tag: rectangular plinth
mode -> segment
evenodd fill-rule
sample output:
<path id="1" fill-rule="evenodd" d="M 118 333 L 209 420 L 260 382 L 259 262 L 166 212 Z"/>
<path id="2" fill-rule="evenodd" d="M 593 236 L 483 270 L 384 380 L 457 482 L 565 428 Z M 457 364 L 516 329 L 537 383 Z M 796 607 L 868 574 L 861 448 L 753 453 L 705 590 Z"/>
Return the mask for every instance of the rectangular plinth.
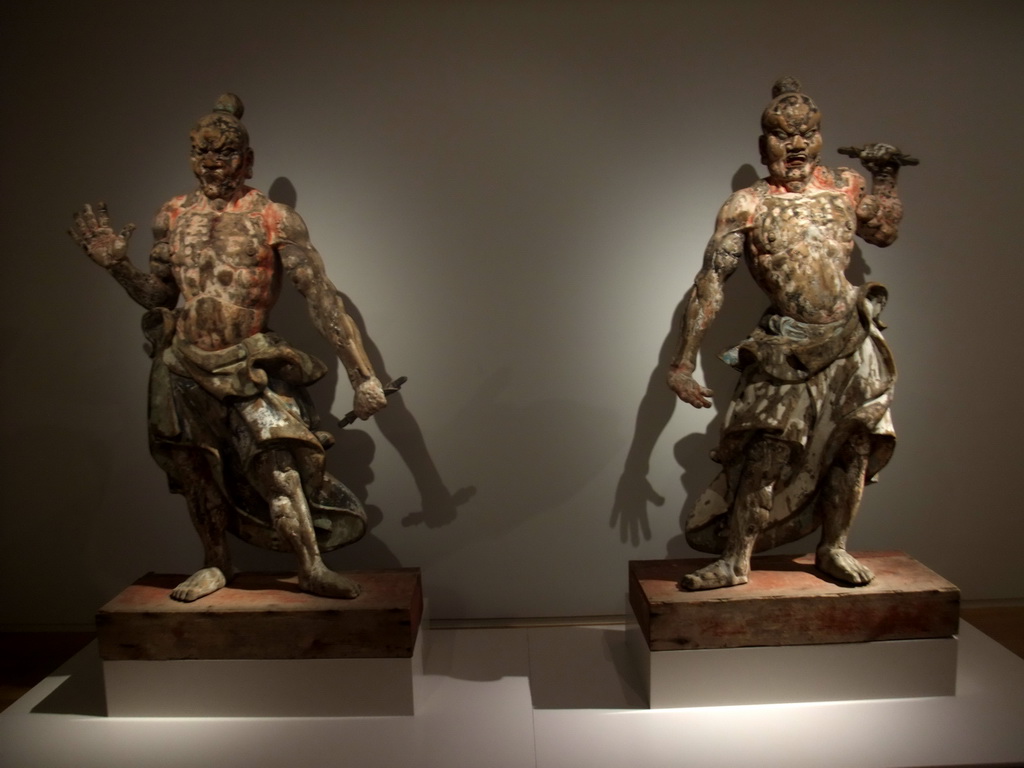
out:
<path id="1" fill-rule="evenodd" d="M 360 595 L 352 600 L 317 597 L 300 591 L 294 577 L 260 573 L 238 574 L 229 586 L 192 603 L 172 601 L 170 591 L 185 578 L 177 575 L 149 574 L 133 584 L 99 610 L 97 621 L 100 655 L 106 661 L 353 659 L 411 659 L 423 611 L 420 569 L 410 568 L 346 573 L 363 587 Z"/>
<path id="2" fill-rule="evenodd" d="M 102 662 L 107 715 L 111 717 L 364 717 L 414 715 L 422 686 L 423 642 L 419 641 L 411 658 L 206 659 L 198 660 L 106 660 Z"/>
<path id="3" fill-rule="evenodd" d="M 949 638 L 956 634 L 959 617 L 959 589 L 902 552 L 856 553 L 856 557 L 876 574 L 873 582 L 857 588 L 836 582 L 815 569 L 813 555 L 799 557 L 788 555 L 754 557 L 748 584 L 712 590 L 689 592 L 679 587 L 679 578 L 712 561 L 708 559 L 645 561 L 629 562 L 629 602 L 650 651 L 854 643 L 871 641 Z"/>
<path id="4" fill-rule="evenodd" d="M 627 629 L 627 643 L 636 666 L 650 708 L 708 707 L 947 696 L 956 694 L 958 641 L 957 637 L 813 645 L 773 646 L 663 651 L 650 651 L 639 627 L 634 621 Z"/>

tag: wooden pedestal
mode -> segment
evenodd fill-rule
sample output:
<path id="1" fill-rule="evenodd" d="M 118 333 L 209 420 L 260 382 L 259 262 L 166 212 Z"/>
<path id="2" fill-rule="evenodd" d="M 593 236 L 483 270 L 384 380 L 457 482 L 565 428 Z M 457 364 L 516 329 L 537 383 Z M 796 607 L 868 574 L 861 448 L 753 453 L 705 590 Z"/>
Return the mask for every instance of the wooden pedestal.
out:
<path id="1" fill-rule="evenodd" d="M 634 561 L 629 564 L 629 596 L 634 622 L 630 643 L 647 687 L 651 707 L 696 706 L 949 695 L 955 692 L 956 639 L 959 617 L 959 590 L 902 552 L 858 553 L 857 557 L 875 572 L 874 582 L 859 588 L 843 585 L 817 572 L 812 557 L 768 556 L 755 558 L 748 584 L 714 590 L 690 592 L 679 588 L 679 578 L 712 560 Z"/>
<path id="2" fill-rule="evenodd" d="M 354 600 L 323 598 L 300 592 L 293 577 L 255 573 L 238 575 L 228 587 L 192 603 L 172 601 L 168 595 L 184 576 L 148 574 L 105 605 L 97 615 L 99 649 L 103 664 L 109 715 L 126 716 L 352 716 L 414 714 L 414 679 L 422 670 L 422 642 L 417 642 L 424 609 L 418 568 L 346 573 L 362 585 L 362 594 Z"/>
<path id="3" fill-rule="evenodd" d="M 748 584 L 719 589 L 689 592 L 678 587 L 681 577 L 712 561 L 708 559 L 650 561 L 632 561 L 629 565 L 630 604 L 652 651 L 686 649 L 797 645 L 949 637 L 956 634 L 959 617 L 959 589 L 902 552 L 856 553 L 857 558 L 875 572 L 875 579 L 867 585 L 854 587 L 834 581 L 814 568 L 814 556 L 755 556 Z"/>

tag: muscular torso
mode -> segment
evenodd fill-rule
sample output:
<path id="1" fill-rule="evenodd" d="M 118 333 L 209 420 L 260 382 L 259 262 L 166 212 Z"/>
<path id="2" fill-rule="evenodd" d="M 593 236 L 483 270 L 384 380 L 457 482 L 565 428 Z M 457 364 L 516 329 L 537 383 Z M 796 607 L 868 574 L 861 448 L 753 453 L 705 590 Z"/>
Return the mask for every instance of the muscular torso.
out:
<path id="1" fill-rule="evenodd" d="M 208 350 L 225 348 L 266 329 L 267 318 L 278 296 L 281 268 L 269 233 L 267 199 L 255 190 L 249 190 L 244 197 L 228 205 L 224 211 L 215 211 L 204 196 L 195 194 L 173 200 L 167 207 L 169 223 L 167 239 L 171 272 L 182 294 L 183 304 L 179 311 L 177 333 L 186 341 Z"/>
<path id="2" fill-rule="evenodd" d="M 777 188 L 770 188 L 755 196 L 757 202 L 751 218 L 747 252 L 748 265 L 756 282 L 769 297 L 775 312 L 808 323 L 827 323 L 846 317 L 854 302 L 855 290 L 844 275 L 854 246 L 854 235 L 857 225 L 854 197 L 858 186 L 855 180 L 842 175 L 834 182 L 830 171 L 823 170 L 803 192 L 793 193 Z"/>

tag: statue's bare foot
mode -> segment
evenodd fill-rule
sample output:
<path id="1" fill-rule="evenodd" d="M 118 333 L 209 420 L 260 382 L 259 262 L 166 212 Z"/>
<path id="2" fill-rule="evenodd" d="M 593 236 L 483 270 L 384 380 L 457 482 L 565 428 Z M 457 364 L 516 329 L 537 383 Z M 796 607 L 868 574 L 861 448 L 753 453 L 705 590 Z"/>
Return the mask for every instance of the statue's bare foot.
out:
<path id="1" fill-rule="evenodd" d="M 749 579 L 746 571 L 741 571 L 732 563 L 723 558 L 713 563 L 681 578 L 680 584 L 683 588 L 691 591 L 711 589 L 738 585 L 747 583 Z"/>
<path id="2" fill-rule="evenodd" d="M 309 574 L 299 574 L 299 585 L 302 590 L 320 596 L 347 599 L 354 599 L 360 594 L 361 589 L 358 583 L 320 564 L 314 567 Z"/>
<path id="3" fill-rule="evenodd" d="M 217 591 L 226 585 L 228 579 L 219 567 L 208 567 L 199 570 L 172 590 L 170 597 L 175 600 L 186 602 L 191 602 Z"/>
<path id="4" fill-rule="evenodd" d="M 864 585 L 870 582 L 874 577 L 873 572 L 857 560 L 844 549 L 836 549 L 825 547 L 819 547 L 816 554 L 816 565 L 818 569 L 838 580 L 855 585 Z"/>

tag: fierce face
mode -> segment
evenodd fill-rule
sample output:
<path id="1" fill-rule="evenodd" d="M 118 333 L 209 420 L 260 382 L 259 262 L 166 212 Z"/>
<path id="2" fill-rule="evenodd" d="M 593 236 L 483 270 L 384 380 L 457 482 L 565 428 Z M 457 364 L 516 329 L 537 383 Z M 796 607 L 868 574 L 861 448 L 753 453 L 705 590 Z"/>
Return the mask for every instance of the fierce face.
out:
<path id="1" fill-rule="evenodd" d="M 226 121 L 219 120 L 201 123 L 191 134 L 191 167 L 199 183 L 201 192 L 211 200 L 230 200 L 251 174 L 253 155 L 243 135 Z"/>
<path id="2" fill-rule="evenodd" d="M 771 180 L 788 188 L 801 187 L 810 177 L 817 164 L 822 145 L 820 129 L 820 112 L 809 99 L 800 94 L 779 100 L 766 111 L 762 119 L 763 134 L 760 141 L 762 162 L 767 166 Z"/>

